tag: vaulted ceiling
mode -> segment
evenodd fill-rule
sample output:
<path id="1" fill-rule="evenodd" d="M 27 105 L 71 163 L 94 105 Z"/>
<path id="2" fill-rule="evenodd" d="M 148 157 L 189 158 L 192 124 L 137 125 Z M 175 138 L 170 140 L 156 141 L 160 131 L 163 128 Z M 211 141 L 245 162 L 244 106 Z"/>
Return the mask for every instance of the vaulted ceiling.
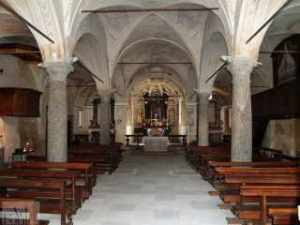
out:
<path id="1" fill-rule="evenodd" d="M 194 88 L 203 88 L 208 85 L 204 81 L 221 65 L 220 56 L 225 55 L 243 55 L 257 59 L 264 64 L 255 70 L 253 77 L 253 83 L 270 88 L 272 83 L 272 69 L 270 56 L 266 54 L 257 54 L 261 51 L 272 51 L 281 40 L 291 34 L 300 32 L 300 26 L 299 1 L 295 0 L 265 29 L 249 44 L 245 41 L 277 10 L 284 4 L 286 0 L 245 0 L 238 1 L 222 0 L 167 0 L 163 1 L 153 0 L 105 0 L 101 1 L 91 0 L 66 0 L 62 1 L 48 0 L 41 1 L 29 0 L 6 0 L 14 9 L 55 40 L 55 44 L 50 43 L 35 32 L 31 32 L 24 24 L 5 11 L 0 10 L 0 43 L 15 43 L 40 48 L 44 61 L 54 60 L 52 56 L 58 56 L 58 60 L 66 60 L 74 55 L 79 56 L 88 69 L 105 82 L 101 83 L 95 80 L 98 88 L 118 88 L 126 94 L 126 90 L 137 76 L 142 76 L 152 70 L 147 62 L 163 61 L 168 62 L 187 62 L 191 64 L 167 64 L 158 66 L 163 74 L 171 74 L 180 82 L 188 92 L 192 92 Z M 217 7 L 217 10 L 181 12 L 97 13 L 83 13 L 82 10 L 140 9 L 147 8 L 166 8 L 195 9 Z M 218 83 L 228 83 L 226 76 L 219 75 Z M 120 62 L 144 62 L 144 64 L 121 65 Z M 257 89 L 253 92 L 261 91 L 265 89 Z M 85 76 L 83 71 L 77 70 Z M 209 84 L 213 84 L 214 80 Z"/>

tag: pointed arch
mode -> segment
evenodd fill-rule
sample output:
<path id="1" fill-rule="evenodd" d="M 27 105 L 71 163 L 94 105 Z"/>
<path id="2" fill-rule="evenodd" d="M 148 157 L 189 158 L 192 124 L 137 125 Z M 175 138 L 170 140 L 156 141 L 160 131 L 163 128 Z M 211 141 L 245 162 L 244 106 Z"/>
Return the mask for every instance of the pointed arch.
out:
<path id="1" fill-rule="evenodd" d="M 76 45 L 73 51 L 74 54 L 79 57 L 82 62 L 88 69 L 105 82 L 105 83 L 100 85 L 107 88 L 110 87 L 110 80 L 108 75 L 107 66 L 107 62 L 106 49 L 106 45 L 102 46 L 101 44 L 95 35 L 91 33 L 83 33 L 78 40 Z M 99 82 L 96 79 L 95 81 L 98 85 Z"/>

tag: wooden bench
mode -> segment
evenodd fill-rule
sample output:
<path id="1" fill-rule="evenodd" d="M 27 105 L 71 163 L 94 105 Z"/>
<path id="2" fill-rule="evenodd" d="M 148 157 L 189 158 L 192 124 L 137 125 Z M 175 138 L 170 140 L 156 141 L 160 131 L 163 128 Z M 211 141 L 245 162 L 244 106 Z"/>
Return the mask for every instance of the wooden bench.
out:
<path id="1" fill-rule="evenodd" d="M 261 168 L 290 167 L 294 167 L 298 166 L 298 162 L 288 161 L 269 161 L 249 162 L 226 162 L 208 161 L 207 177 L 210 181 L 212 183 L 222 180 L 223 177 L 224 179 L 224 174 L 225 172 L 226 174 L 226 169 L 224 173 L 221 171 L 223 167 L 224 168 L 239 168 L 238 169 L 243 167 L 248 168 Z"/>
<path id="2" fill-rule="evenodd" d="M 270 225 L 270 218 L 273 217 L 273 220 L 277 215 L 284 214 L 288 215 L 286 209 L 288 205 L 284 204 L 285 208 L 279 205 L 282 204 L 282 199 L 286 198 L 287 199 L 292 199 L 295 201 L 291 204 L 295 209 L 300 196 L 300 185 L 243 185 L 240 192 L 242 199 L 245 197 L 259 197 L 259 211 L 252 210 L 254 211 L 248 213 L 248 219 L 250 216 L 254 220 L 258 220 L 264 225 Z M 276 204 L 274 202 L 275 199 L 281 200 Z M 244 201 L 241 201 L 241 207 L 243 207 Z"/>
<path id="3" fill-rule="evenodd" d="M 240 189 L 241 184 L 298 184 L 300 181 L 299 175 L 300 171 L 298 167 L 281 167 L 283 168 L 273 167 L 275 168 L 269 167 L 264 168 L 262 167 L 259 168 L 255 167 L 222 167 L 220 168 L 216 168 L 218 175 L 223 177 L 222 184 L 222 190 L 219 190 L 220 196 L 225 203 L 232 204 L 236 204 L 240 202 L 240 194 L 239 196 Z"/>
<path id="4" fill-rule="evenodd" d="M 243 166 L 237 167 L 228 167 L 216 168 L 216 171 L 220 173 L 224 176 L 224 186 L 222 191 L 220 191 L 220 196 L 226 204 L 230 204 L 237 207 L 232 207 L 234 213 L 238 215 L 239 219 L 246 220 L 260 220 L 261 213 L 257 205 L 253 204 L 261 201 L 259 196 L 243 194 L 242 189 L 243 185 L 252 185 L 252 187 L 266 187 L 273 185 L 283 185 L 287 186 L 296 185 L 300 185 L 300 177 L 299 175 L 300 171 L 298 167 L 288 167 L 288 164 L 284 165 L 281 167 L 271 167 L 271 163 L 266 163 L 265 169 L 261 163 L 254 163 L 254 167 L 250 167 L 251 163 L 249 165 L 244 167 Z M 272 203 L 276 202 L 277 204 L 276 211 L 273 211 L 273 215 L 274 221 L 287 221 L 287 224 L 295 218 L 295 215 L 291 216 L 286 215 L 282 216 L 275 215 L 275 212 L 278 212 L 278 204 L 287 204 L 292 205 L 297 203 L 296 197 L 290 196 L 290 198 L 283 198 L 280 191 L 274 190 L 276 194 L 269 196 L 269 201 Z M 251 191 L 256 192 L 255 188 Z M 248 205 L 244 206 L 246 202 Z M 256 166 L 262 166 L 260 167 L 255 167 Z"/>
<path id="5" fill-rule="evenodd" d="M 50 171 L 46 170 L 40 171 L 35 170 L 13 169 L 0 169 L 0 178 L 12 177 L 13 178 L 23 178 L 36 180 L 39 179 L 42 181 L 46 181 L 51 180 L 54 182 L 57 180 L 58 181 L 62 181 L 66 183 L 65 192 L 65 198 L 71 202 L 73 211 L 76 212 L 77 209 L 81 207 L 81 203 L 83 202 L 83 198 L 80 194 L 79 190 L 76 186 L 77 177 L 79 176 L 79 173 L 74 171 Z"/>
<path id="6" fill-rule="evenodd" d="M 289 207 L 285 206 L 287 207 L 269 207 L 268 212 L 269 217 L 271 218 L 272 224 L 273 225 L 292 225 L 299 224 L 298 214 L 298 210 L 297 207 Z"/>
<path id="7" fill-rule="evenodd" d="M 244 184 L 251 184 L 268 185 L 273 184 L 271 185 L 280 184 L 300 184 L 300 178 L 298 175 L 290 174 L 285 175 L 269 174 L 258 174 L 254 175 L 244 176 L 231 175 L 233 176 L 228 175 L 225 177 L 224 188 L 221 192 L 220 190 L 220 196 L 223 201 L 228 204 L 239 204 L 241 200 L 240 191 L 240 187 Z"/>
<path id="8" fill-rule="evenodd" d="M 121 155 L 119 150 L 115 150 L 111 149 L 107 150 L 103 149 L 82 149 L 82 147 L 81 147 L 77 149 L 68 150 L 68 161 L 71 162 L 92 162 L 94 165 L 97 173 L 102 174 L 106 172 L 113 173 L 118 166 L 121 160 Z"/>
<path id="9" fill-rule="evenodd" d="M 212 147 L 207 147 L 191 146 L 191 144 L 186 152 L 186 157 L 187 161 L 191 164 L 191 166 L 201 173 L 201 174 L 205 179 L 205 169 L 207 168 L 207 164 L 208 160 L 229 161 L 230 157 L 230 150 L 228 146 Z"/>
<path id="10" fill-rule="evenodd" d="M 51 162 L 13 162 L 11 166 L 16 169 L 42 170 L 46 170 L 53 171 L 58 170 L 77 171 L 80 173 L 80 177 L 77 179 L 78 183 L 78 186 L 83 187 L 83 192 L 84 198 L 88 198 L 92 193 L 93 186 L 95 186 L 97 177 L 96 174 L 95 169 L 92 163 L 73 163 Z"/>
<path id="11" fill-rule="evenodd" d="M 21 212 L 25 212 L 29 214 L 29 218 L 18 218 L 20 217 L 14 218 L 3 217 L 0 219 L 2 223 L 3 224 L 14 224 L 35 225 L 48 225 L 50 221 L 42 220 L 38 220 L 37 216 L 40 208 L 38 202 L 35 201 L 30 199 L 22 199 L 4 198 L 0 198 L 0 210 L 3 212 L 9 211 Z"/>
<path id="12" fill-rule="evenodd" d="M 0 187 L 2 190 L 2 197 L 9 198 L 32 198 L 40 203 L 40 213 L 59 214 L 61 217 L 61 225 L 72 225 L 72 207 L 69 207 L 65 197 L 65 192 L 66 186 L 64 181 L 54 180 L 56 181 L 50 180 L 47 181 L 43 180 L 32 180 L 16 178 L 0 178 Z"/>

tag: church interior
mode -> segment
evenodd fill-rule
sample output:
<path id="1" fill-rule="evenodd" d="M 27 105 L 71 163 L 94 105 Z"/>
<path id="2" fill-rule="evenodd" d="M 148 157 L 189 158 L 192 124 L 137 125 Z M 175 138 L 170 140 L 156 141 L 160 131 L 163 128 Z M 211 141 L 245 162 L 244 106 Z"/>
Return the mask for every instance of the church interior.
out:
<path id="1" fill-rule="evenodd" d="M 300 0 L 294 0 L 57 0 L 0 0 L 0 224 L 9 225 L 184 225 L 299 225 L 300 195 L 300 65 Z"/>

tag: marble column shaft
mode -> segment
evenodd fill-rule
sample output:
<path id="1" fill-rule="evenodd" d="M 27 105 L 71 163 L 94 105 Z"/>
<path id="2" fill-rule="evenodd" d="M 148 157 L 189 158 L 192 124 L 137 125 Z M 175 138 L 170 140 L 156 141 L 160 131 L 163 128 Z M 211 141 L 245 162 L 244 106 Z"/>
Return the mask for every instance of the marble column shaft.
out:
<path id="1" fill-rule="evenodd" d="M 198 145 L 201 146 L 209 146 L 209 118 L 208 114 L 209 102 L 209 93 L 203 92 L 204 93 L 199 93 L 199 134 Z"/>
<path id="2" fill-rule="evenodd" d="M 229 69 L 232 74 L 233 80 L 233 89 L 232 112 L 232 129 L 231 160 L 239 162 L 252 161 L 252 120 L 251 97 L 251 74 L 253 69 L 256 64 L 254 60 L 247 58 L 240 57 L 236 58 L 232 58 L 231 65 L 230 63 Z"/>
<path id="3" fill-rule="evenodd" d="M 47 155 L 48 161 L 55 162 L 67 162 L 67 96 L 66 79 L 68 75 L 73 69 L 72 65 L 67 63 L 50 63 L 45 65 L 46 69 L 49 74 L 49 89 L 48 112 L 48 138 Z"/>
<path id="4" fill-rule="evenodd" d="M 101 95 L 100 114 L 100 124 L 101 130 L 100 139 L 100 143 L 104 145 L 109 145 L 111 141 L 110 133 L 111 123 L 111 93 L 102 93 Z"/>

